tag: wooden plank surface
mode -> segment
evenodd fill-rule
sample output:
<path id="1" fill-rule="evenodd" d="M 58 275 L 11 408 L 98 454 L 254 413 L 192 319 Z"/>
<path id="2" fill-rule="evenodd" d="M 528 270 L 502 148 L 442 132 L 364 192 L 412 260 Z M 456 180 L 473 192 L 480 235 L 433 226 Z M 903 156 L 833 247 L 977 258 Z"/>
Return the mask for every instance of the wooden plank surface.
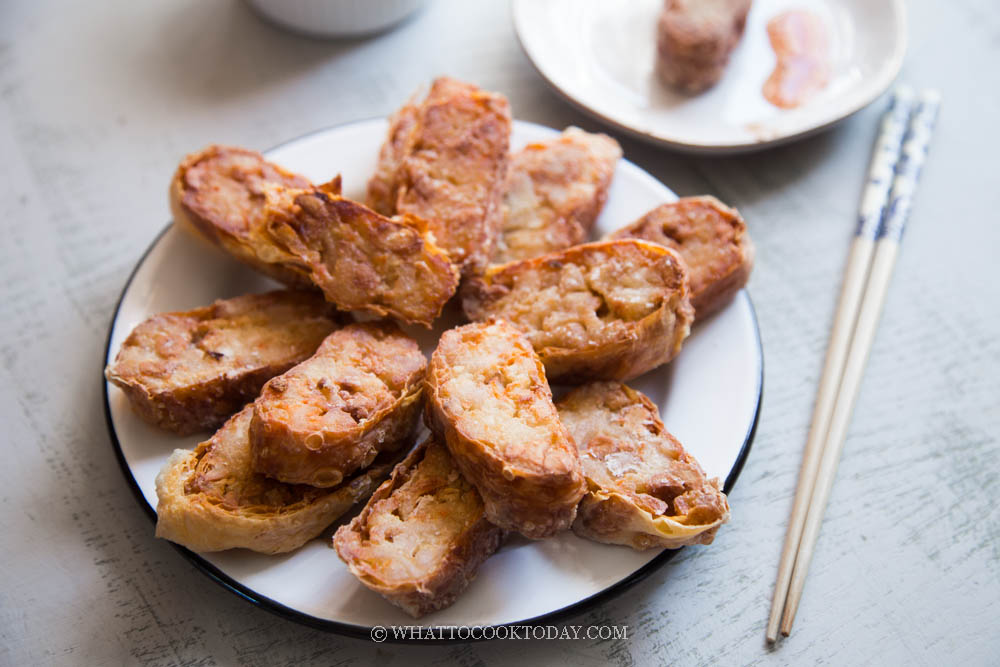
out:
<path id="1" fill-rule="evenodd" d="M 274 665 L 341 664 L 579 665 L 716 664 L 1000 664 L 1000 512 L 995 498 L 1000 480 L 1000 303 L 994 286 L 1000 234 L 998 186 L 1000 17 L 990 0 L 911 1 L 910 52 L 901 78 L 917 86 L 936 86 L 945 95 L 942 115 L 889 296 L 793 635 L 774 651 L 764 647 L 764 626 L 812 403 L 881 101 L 832 131 L 788 147 L 736 158 L 691 158 L 623 140 L 626 155 L 683 195 L 712 193 L 742 210 L 759 249 L 750 288 L 761 323 L 766 359 L 765 402 L 754 450 L 732 497 L 733 519 L 710 548 L 690 548 L 640 586 L 572 621 L 576 624 L 627 624 L 628 641 L 549 641 L 399 648 L 315 632 L 255 608 L 210 582 L 153 533 L 118 469 L 105 429 L 100 390 L 105 332 L 119 291 L 139 255 L 168 218 L 165 193 L 170 174 L 181 155 L 214 140 L 262 149 L 320 127 L 389 113 L 420 83 L 444 72 L 508 94 L 517 117 L 550 125 L 599 128 L 552 93 L 519 50 L 504 2 L 437 0 L 400 30 L 368 40 L 334 43 L 299 38 L 270 28 L 236 1 L 161 0 L 144 2 L 7 2 L 0 11 L 0 404 L 5 458 L 0 470 L 0 664 Z"/>

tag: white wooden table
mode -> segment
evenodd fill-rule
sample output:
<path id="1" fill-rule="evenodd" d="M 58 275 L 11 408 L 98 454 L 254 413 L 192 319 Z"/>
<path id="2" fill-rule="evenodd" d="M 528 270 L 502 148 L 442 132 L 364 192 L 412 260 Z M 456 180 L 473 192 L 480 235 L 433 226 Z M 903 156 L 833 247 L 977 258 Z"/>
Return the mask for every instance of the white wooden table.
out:
<path id="1" fill-rule="evenodd" d="M 270 615 L 214 585 L 154 534 L 117 467 L 105 427 L 100 392 L 103 346 L 112 307 L 133 264 L 168 217 L 165 185 L 182 154 L 216 140 L 262 149 L 317 128 L 390 112 L 420 83 L 444 72 L 508 94 L 517 117 L 550 125 L 599 127 L 551 93 L 520 51 L 505 2 L 439 0 L 400 30 L 366 41 L 334 43 L 302 39 L 273 29 L 235 1 L 5 2 L 0 12 L 0 411 L 4 458 L 0 470 L 0 664 L 342 664 L 582 665 L 587 664 L 1000 664 L 1000 444 L 1000 322 L 996 259 L 1000 241 L 998 158 L 1000 19 L 992 0 L 910 3 L 910 49 L 901 79 L 943 90 L 943 110 L 793 635 L 775 651 L 764 647 L 764 624 L 822 358 L 875 124 L 884 100 L 827 134 L 754 156 L 711 159 L 673 155 L 624 139 L 625 154 L 683 195 L 710 192 L 742 209 L 760 251 L 750 287 L 760 320 L 766 357 L 765 401 L 753 453 L 731 498 L 734 515 L 711 548 L 689 548 L 643 584 L 572 622 L 628 624 L 628 641 L 552 641 L 401 647 L 326 635 Z"/>

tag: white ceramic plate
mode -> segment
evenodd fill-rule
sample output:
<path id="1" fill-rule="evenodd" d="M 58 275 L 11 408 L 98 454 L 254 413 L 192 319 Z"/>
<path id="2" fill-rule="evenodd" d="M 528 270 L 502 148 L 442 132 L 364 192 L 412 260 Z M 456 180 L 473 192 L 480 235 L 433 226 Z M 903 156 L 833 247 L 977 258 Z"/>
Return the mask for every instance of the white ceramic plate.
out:
<path id="1" fill-rule="evenodd" d="M 906 46 L 906 21 L 903 0 L 755 0 L 747 20 L 746 31 L 718 85 L 702 94 L 691 97 L 675 93 L 660 84 L 653 70 L 656 19 L 663 0 L 631 0 L 622 3 L 603 0 L 513 0 L 514 25 L 523 48 L 543 77 L 568 100 L 601 120 L 639 138 L 665 146 L 695 152 L 728 153 L 754 150 L 788 141 L 821 130 L 865 107 L 886 90 L 900 70 Z M 830 40 L 832 67 L 830 82 L 818 95 L 796 109 L 782 110 L 767 102 L 760 91 L 776 60 L 766 33 L 766 22 L 784 9 L 809 9 L 825 20 Z"/>
<path id="2" fill-rule="evenodd" d="M 315 540 L 291 555 L 265 556 L 242 550 L 200 555 L 180 550 L 217 581 L 246 598 L 276 612 L 317 627 L 369 638 L 371 626 L 421 623 L 427 625 L 494 625 L 534 621 L 576 611 L 584 604 L 636 581 L 666 560 L 674 552 L 658 550 L 640 552 L 583 540 L 568 532 L 547 541 L 511 540 L 486 562 L 476 580 L 452 607 L 416 621 L 360 585 L 348 572 L 326 540 Z M 728 307 L 695 328 L 678 359 L 630 383 L 658 402 L 665 424 L 698 459 L 709 474 L 733 484 L 749 449 L 761 396 L 762 357 L 756 321 L 749 298 L 742 292 Z M 131 328 L 154 313 L 194 308 L 220 298 L 269 289 L 274 283 L 170 225 L 152 244 L 125 287 L 108 338 L 107 357 L 112 358 Z M 320 183 L 341 172 L 346 195 L 361 198 L 387 128 L 385 119 L 350 124 L 302 137 L 267 153 L 269 158 Z M 135 417 L 120 389 L 104 382 L 109 429 L 126 476 L 152 517 L 156 512 L 155 477 L 174 448 L 193 448 L 200 438 L 181 438 L 160 432 Z M 621 161 L 606 206 L 597 224 L 600 235 L 635 219 L 650 208 L 675 198 L 671 191 L 635 165 Z M 512 138 L 515 147 L 556 134 L 552 129 L 516 121 Z M 429 332 L 415 328 L 428 355 L 445 325 Z"/>

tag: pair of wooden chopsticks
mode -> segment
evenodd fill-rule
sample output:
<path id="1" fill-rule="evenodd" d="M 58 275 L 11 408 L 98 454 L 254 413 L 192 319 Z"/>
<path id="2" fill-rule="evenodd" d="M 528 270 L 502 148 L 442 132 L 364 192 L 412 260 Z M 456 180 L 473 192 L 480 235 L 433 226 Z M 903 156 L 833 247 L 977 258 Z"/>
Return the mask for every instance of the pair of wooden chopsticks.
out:
<path id="1" fill-rule="evenodd" d="M 882 121 L 860 207 L 858 225 L 851 249 L 826 356 L 784 546 L 766 633 L 768 642 L 776 641 L 780 625 L 781 634 L 788 637 L 801 597 L 806 576 L 843 447 L 845 436 L 875 333 L 920 172 L 925 159 L 940 102 L 939 93 L 924 90 L 918 97 L 910 88 L 899 87 Z"/>

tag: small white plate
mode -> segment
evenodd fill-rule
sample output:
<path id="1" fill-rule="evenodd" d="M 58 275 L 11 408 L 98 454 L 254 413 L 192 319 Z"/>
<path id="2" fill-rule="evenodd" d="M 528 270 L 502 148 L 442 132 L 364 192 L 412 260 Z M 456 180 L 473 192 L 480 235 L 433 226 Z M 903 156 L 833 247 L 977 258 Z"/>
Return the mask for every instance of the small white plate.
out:
<path id="1" fill-rule="evenodd" d="M 242 550 L 200 555 L 179 550 L 225 587 L 270 610 L 313 626 L 367 638 L 375 625 L 496 625 L 530 622 L 579 611 L 581 607 L 641 579 L 675 553 L 668 550 L 637 551 L 585 541 L 568 532 L 546 541 L 511 540 L 484 564 L 477 579 L 453 606 L 415 621 L 358 583 L 325 540 L 314 540 L 293 554 L 266 556 Z M 727 308 L 696 326 L 677 360 L 630 383 L 659 404 L 665 424 L 697 458 L 709 474 L 725 480 L 727 491 L 733 484 L 749 450 L 761 396 L 762 358 L 758 328 L 749 298 L 742 292 Z M 125 287 L 108 338 L 107 356 L 111 360 L 132 327 L 155 313 L 193 308 L 221 298 L 270 289 L 274 283 L 170 225 L 148 248 Z M 358 122 L 308 135 L 268 152 L 269 158 L 320 183 L 341 172 L 346 195 L 361 198 L 388 124 L 382 119 Z M 155 518 L 155 477 L 174 448 L 193 448 L 200 438 L 181 438 L 160 432 L 136 418 L 120 389 L 104 382 L 109 429 L 126 477 L 149 514 Z M 658 204 L 675 199 L 672 192 L 648 174 L 624 159 L 619 166 L 596 231 L 600 235 L 627 223 Z M 555 130 L 516 121 L 513 136 L 514 147 L 555 135 Z M 440 321 L 434 331 L 419 335 L 428 355 L 447 324 Z M 725 549 L 725 526 L 715 546 L 709 548 Z M 735 518 L 745 511 L 736 506 Z"/>
<path id="2" fill-rule="evenodd" d="M 564 97 L 598 119 L 643 140 L 680 150 L 708 153 L 745 152 L 783 143 L 821 130 L 867 106 L 889 87 L 901 67 L 906 47 L 906 20 L 903 0 L 754 0 L 744 33 L 719 84 L 698 96 L 684 96 L 662 86 L 654 72 L 656 20 L 663 0 L 631 0 L 622 3 L 603 0 L 513 0 L 514 25 L 524 50 L 543 77 Z M 776 61 L 766 33 L 767 20 L 789 8 L 810 10 L 822 18 L 827 28 L 831 52 L 831 78 L 824 90 L 798 108 L 784 111 L 768 103 L 760 91 Z"/>

